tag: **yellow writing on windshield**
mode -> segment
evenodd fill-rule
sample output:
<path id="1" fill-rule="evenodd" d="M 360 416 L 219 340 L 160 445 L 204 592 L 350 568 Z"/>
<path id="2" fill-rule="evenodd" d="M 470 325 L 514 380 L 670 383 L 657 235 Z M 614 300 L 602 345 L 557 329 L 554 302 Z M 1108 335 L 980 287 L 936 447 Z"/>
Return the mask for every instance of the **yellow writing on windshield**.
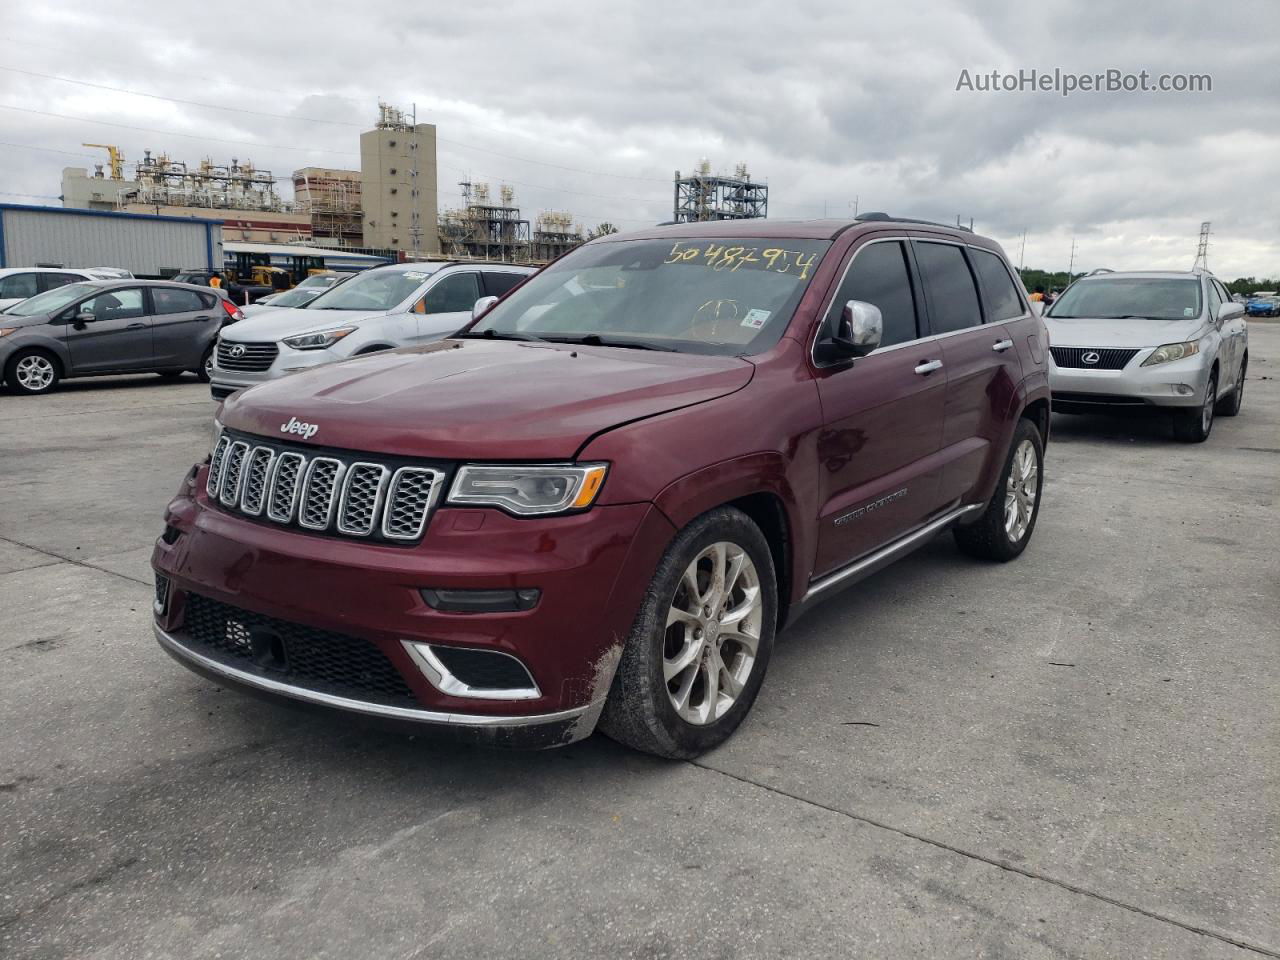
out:
<path id="1" fill-rule="evenodd" d="M 817 255 L 776 247 L 763 248 L 743 245 L 726 245 L 709 242 L 705 244 L 676 241 L 665 263 L 695 262 L 717 271 L 735 272 L 743 267 L 793 275 L 802 280 L 806 279 L 816 262 Z"/>

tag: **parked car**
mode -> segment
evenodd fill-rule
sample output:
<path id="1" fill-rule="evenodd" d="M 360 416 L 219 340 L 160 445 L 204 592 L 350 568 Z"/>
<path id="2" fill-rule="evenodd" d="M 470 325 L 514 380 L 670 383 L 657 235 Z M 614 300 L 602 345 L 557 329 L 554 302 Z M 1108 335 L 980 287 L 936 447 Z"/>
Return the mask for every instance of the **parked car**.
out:
<path id="1" fill-rule="evenodd" d="M 242 318 L 238 309 L 223 292 L 163 281 L 117 280 L 90 280 L 61 286 L 22 301 L 0 317 L 0 370 L 9 389 L 25 395 L 51 392 L 62 378 L 145 372 L 176 376 L 191 370 L 207 383 L 214 344 L 219 328 Z"/>
<path id="2" fill-rule="evenodd" d="M 1248 333 L 1242 306 L 1233 302 L 1220 282 L 1208 271 L 1185 272 L 1119 272 L 1083 278 L 1074 282 L 1044 316 L 1052 341 L 1050 371 L 1054 409 L 1064 412 L 1100 412 L 1139 408 L 1161 408 L 1172 412 L 1175 437 L 1186 442 L 1202 442 L 1209 436 L 1215 415 L 1236 416 L 1242 405 L 1248 360 Z"/>
<path id="3" fill-rule="evenodd" d="M 175 282 L 208 287 L 212 287 L 212 282 L 216 276 L 219 285 L 215 289 L 221 289 L 233 303 L 241 307 L 247 306 L 278 291 L 271 283 L 243 282 L 228 279 L 224 271 L 208 269 L 187 269 L 170 278 Z"/>
<path id="4" fill-rule="evenodd" d="M 1280 297 L 1273 295 L 1255 295 L 1246 302 L 1246 312 L 1248 316 L 1269 317 L 1280 315 Z"/>
<path id="5" fill-rule="evenodd" d="M 85 280 L 125 278 L 132 277 L 128 271 L 117 268 L 71 268 L 18 267 L 0 269 L 0 312 L 6 311 L 10 307 L 40 293 L 60 286 Z"/>
<path id="6" fill-rule="evenodd" d="M 156 637 L 176 660 L 220 684 L 380 719 L 462 732 L 491 743 L 551 746 L 587 736 L 597 725 L 622 743 L 666 757 L 691 757 L 725 740 L 747 714 L 763 680 L 777 630 L 810 606 L 951 528 L 962 551 L 1003 562 L 1023 552 L 1036 525 L 1049 420 L 1046 335 L 998 244 L 964 230 L 881 216 L 843 224 L 760 220 L 689 224 L 601 237 L 573 251 L 515 289 L 456 336 L 415 348 L 361 357 L 254 387 L 224 401 L 210 457 L 182 481 L 154 550 Z M 335 292 L 351 293 L 381 270 L 360 275 Z"/>
<path id="7" fill-rule="evenodd" d="M 257 302 L 246 307 L 242 311 L 247 318 L 274 308 L 299 307 L 304 306 L 332 287 L 354 275 L 354 273 L 330 271 L 309 276 L 292 289 L 260 298 Z"/>
<path id="8" fill-rule="evenodd" d="M 242 388 L 352 356 L 438 340 L 454 332 L 470 321 L 473 304 L 484 295 L 502 295 L 536 271 L 531 267 L 506 264 L 432 262 L 395 264 L 369 269 L 325 292 L 300 308 L 271 310 L 249 318 L 219 340 L 211 388 L 214 399 L 221 399 Z"/>

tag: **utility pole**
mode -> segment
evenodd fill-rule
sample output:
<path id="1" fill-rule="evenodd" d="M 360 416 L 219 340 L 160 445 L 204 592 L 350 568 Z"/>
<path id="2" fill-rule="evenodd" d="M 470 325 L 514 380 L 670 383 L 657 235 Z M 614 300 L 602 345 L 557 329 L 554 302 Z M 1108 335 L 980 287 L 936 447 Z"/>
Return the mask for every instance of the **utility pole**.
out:
<path id="1" fill-rule="evenodd" d="M 1025 260 L 1025 246 L 1027 231 L 1025 227 L 1022 236 L 1020 252 L 1019 272 L 1023 271 Z"/>
<path id="2" fill-rule="evenodd" d="M 413 257 L 416 261 L 419 257 L 422 228 L 420 223 L 418 177 L 419 152 L 418 127 L 416 119 L 416 101 L 411 108 L 412 137 L 411 142 L 412 161 L 410 170 L 411 186 L 410 196 L 411 202 L 411 220 L 410 233 Z"/>

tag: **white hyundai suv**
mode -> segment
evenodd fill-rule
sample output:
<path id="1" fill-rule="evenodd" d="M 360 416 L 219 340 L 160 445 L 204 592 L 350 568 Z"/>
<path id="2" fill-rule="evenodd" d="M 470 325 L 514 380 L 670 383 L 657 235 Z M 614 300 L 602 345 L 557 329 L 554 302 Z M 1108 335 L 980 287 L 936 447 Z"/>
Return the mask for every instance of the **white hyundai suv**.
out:
<path id="1" fill-rule="evenodd" d="M 1125 272 L 1097 271 L 1074 282 L 1043 316 L 1051 338 L 1049 374 L 1054 412 L 1087 413 L 1154 407 L 1171 411 L 1175 436 L 1186 442 L 1202 442 L 1208 437 L 1215 415 L 1235 416 L 1241 408 L 1248 362 L 1248 335 L 1243 306 L 1233 301 L 1221 283 L 1208 271 Z"/>
<path id="2" fill-rule="evenodd" d="M 470 321 L 477 299 L 501 296 L 535 272 L 537 268 L 502 263 L 430 262 L 396 264 L 373 268 L 344 281 L 302 307 L 271 310 L 246 319 L 224 330 L 219 339 L 211 379 L 211 394 L 220 400 L 238 390 L 298 371 L 368 353 L 438 340 L 450 335 Z"/>

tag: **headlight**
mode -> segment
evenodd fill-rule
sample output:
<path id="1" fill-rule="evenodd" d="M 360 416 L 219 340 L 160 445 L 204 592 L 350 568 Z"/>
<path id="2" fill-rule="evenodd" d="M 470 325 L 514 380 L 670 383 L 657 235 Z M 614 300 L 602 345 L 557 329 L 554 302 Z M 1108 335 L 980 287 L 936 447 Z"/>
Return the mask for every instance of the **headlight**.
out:
<path id="1" fill-rule="evenodd" d="M 448 500 L 450 504 L 496 506 L 518 516 L 542 515 L 585 509 L 593 503 L 603 484 L 608 467 L 599 463 L 575 465 L 468 465 L 461 468 L 453 484 Z"/>
<path id="2" fill-rule="evenodd" d="M 305 350 L 326 349 L 356 330 L 355 325 L 334 329 L 303 334 L 283 339 L 283 343 L 294 349 Z"/>
<path id="3" fill-rule="evenodd" d="M 1182 359 L 1199 353 L 1199 341 L 1190 342 L 1176 343 L 1163 345 L 1159 347 L 1143 362 L 1142 366 L 1150 366 Z"/>

